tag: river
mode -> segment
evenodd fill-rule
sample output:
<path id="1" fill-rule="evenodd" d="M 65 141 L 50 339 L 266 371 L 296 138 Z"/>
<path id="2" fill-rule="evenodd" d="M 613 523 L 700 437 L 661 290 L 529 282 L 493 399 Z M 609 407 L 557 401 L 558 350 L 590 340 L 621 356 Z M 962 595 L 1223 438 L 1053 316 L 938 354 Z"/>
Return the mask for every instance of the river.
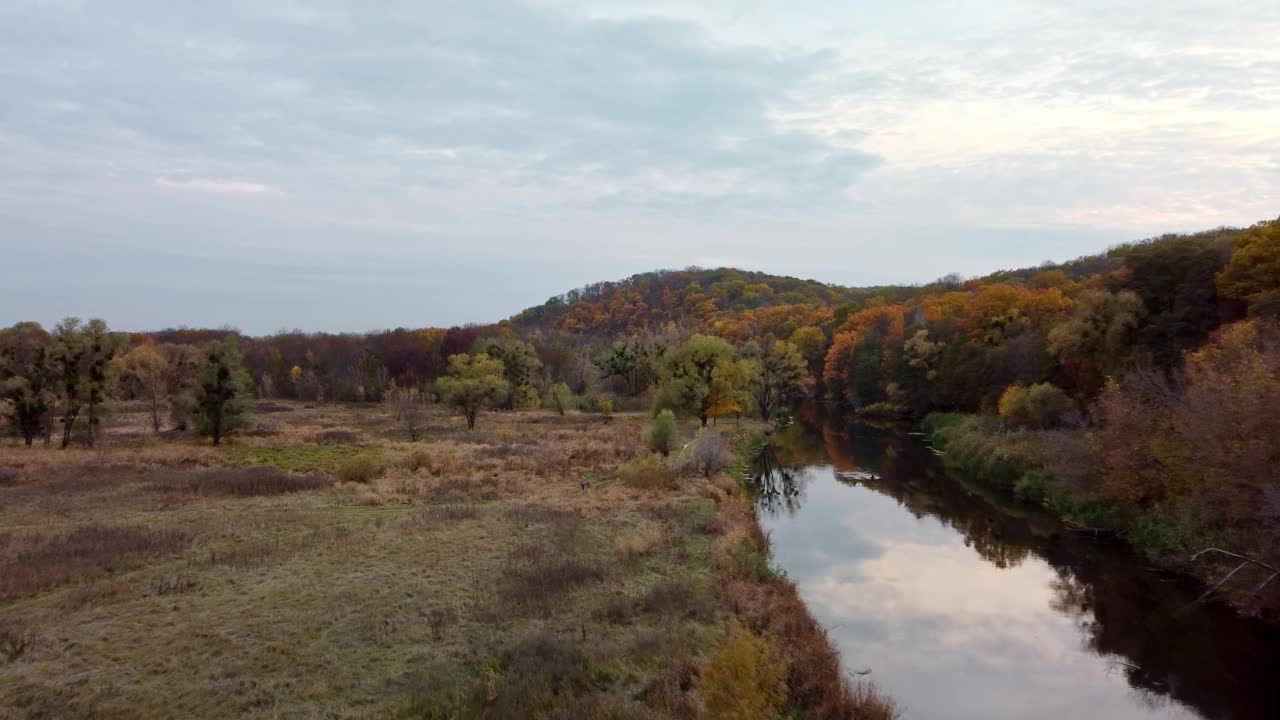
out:
<path id="1" fill-rule="evenodd" d="M 1280 628 L 1237 616 L 1222 605 L 1193 605 L 1197 589 L 1185 579 L 1155 572 L 1119 542 L 1094 539 L 1064 530 L 1054 518 L 948 474 L 920 435 L 841 424 L 798 423 L 775 435 L 756 467 L 761 520 L 771 537 L 775 565 L 794 581 L 811 610 L 835 640 L 847 669 L 872 679 L 899 701 L 905 718 L 923 720 L 1229 718 L 1280 718 Z"/>

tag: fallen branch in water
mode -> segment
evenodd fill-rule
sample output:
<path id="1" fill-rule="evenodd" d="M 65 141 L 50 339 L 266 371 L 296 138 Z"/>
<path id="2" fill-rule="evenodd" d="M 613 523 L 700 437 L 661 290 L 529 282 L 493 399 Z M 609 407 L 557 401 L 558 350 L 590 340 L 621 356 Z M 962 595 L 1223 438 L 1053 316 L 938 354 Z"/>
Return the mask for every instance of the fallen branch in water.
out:
<path id="1" fill-rule="evenodd" d="M 1097 537 L 1111 537 L 1117 535 L 1117 531 L 1113 529 L 1091 527 L 1065 518 L 1064 523 L 1067 529 L 1072 531 L 1091 534 Z"/>
<path id="2" fill-rule="evenodd" d="M 1202 602 L 1221 586 L 1227 582 L 1238 572 L 1251 564 L 1270 570 L 1271 574 L 1250 593 L 1250 597 L 1256 596 L 1268 584 L 1280 574 L 1280 570 L 1270 564 L 1233 552 L 1214 547 L 1210 547 L 1202 550 L 1192 555 L 1190 561 L 1194 562 L 1201 556 L 1207 553 L 1219 553 L 1243 561 L 1199 597 L 1193 604 Z"/>

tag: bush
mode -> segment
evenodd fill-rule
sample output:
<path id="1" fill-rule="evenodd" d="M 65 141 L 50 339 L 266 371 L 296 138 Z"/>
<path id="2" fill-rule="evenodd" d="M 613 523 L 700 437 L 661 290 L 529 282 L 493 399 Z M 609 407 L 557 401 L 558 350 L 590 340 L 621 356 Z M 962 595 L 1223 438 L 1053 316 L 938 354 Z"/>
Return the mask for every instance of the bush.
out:
<path id="1" fill-rule="evenodd" d="M 735 621 L 731 626 L 729 635 L 712 654 L 703 668 L 697 684 L 697 691 L 705 709 L 705 717 L 715 720 L 765 719 L 778 717 L 785 697 L 785 681 L 786 667 L 781 656 L 769 638 L 754 635 Z"/>
<path id="2" fill-rule="evenodd" d="M 403 456 L 400 460 L 400 466 L 412 472 L 416 472 L 421 469 L 431 467 L 431 456 L 426 450 L 420 449 L 416 449 Z"/>
<path id="3" fill-rule="evenodd" d="M 660 452 L 664 457 L 668 456 L 678 443 L 678 430 L 675 415 L 670 409 L 664 409 L 655 418 L 647 436 L 647 445 L 651 451 Z"/>
<path id="4" fill-rule="evenodd" d="M 15 662 L 34 646 L 34 637 L 28 629 L 6 623 L 0 623 L 0 659 L 6 662 Z"/>
<path id="5" fill-rule="evenodd" d="M 520 409 L 535 410 L 541 407 L 541 398 L 536 388 L 531 385 L 526 384 L 515 387 L 511 392 L 511 398 L 512 404 L 515 409 Z"/>
<path id="6" fill-rule="evenodd" d="M 680 473 L 672 465 L 650 456 L 631 461 L 621 467 L 618 471 L 618 476 L 624 485 L 638 490 L 672 490 L 677 488 Z"/>
<path id="7" fill-rule="evenodd" d="M 690 472 L 703 475 L 708 478 L 733 464 L 735 459 L 729 442 L 720 434 L 714 430 L 704 428 L 699 434 L 685 461 L 685 466 Z"/>
<path id="8" fill-rule="evenodd" d="M 614 411 L 614 403 L 612 398 L 607 396 L 598 396 L 594 402 L 596 411 L 606 419 L 609 419 Z"/>
<path id="9" fill-rule="evenodd" d="M 1029 386 L 1009 385 L 1002 394 L 998 404 L 998 410 L 1000 417 L 1010 424 L 1034 429 L 1047 429 L 1059 426 L 1071 406 L 1070 400 L 1062 390 L 1049 383 L 1040 383 Z"/>
<path id="10" fill-rule="evenodd" d="M 334 476 L 337 481 L 342 482 L 367 483 L 383 474 L 384 468 L 382 461 L 374 455 L 360 455 L 347 460 L 336 469 Z"/>

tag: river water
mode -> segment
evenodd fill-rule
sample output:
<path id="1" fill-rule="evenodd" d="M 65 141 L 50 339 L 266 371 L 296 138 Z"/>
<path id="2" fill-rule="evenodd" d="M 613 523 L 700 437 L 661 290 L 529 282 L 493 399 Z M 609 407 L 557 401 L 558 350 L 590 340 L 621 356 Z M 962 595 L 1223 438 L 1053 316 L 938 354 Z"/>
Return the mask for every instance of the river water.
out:
<path id="1" fill-rule="evenodd" d="M 1205 718 L 1280 719 L 1280 629 L 1240 617 L 1220 605 L 1193 605 L 1197 589 L 1182 579 L 1153 571 L 1123 545 L 1066 532 L 1053 518 L 947 473 L 919 435 L 854 426 L 799 423 L 775 435 L 756 467 L 762 523 L 771 535 L 775 565 L 795 581 L 812 612 L 831 634 L 850 673 L 864 673 L 897 699 L 906 717 L 924 720 Z"/>

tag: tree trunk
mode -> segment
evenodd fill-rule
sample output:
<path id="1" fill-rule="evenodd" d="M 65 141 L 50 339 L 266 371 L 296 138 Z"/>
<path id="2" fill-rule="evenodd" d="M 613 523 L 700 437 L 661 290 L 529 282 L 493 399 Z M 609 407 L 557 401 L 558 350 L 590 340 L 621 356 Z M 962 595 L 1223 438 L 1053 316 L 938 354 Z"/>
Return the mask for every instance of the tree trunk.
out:
<path id="1" fill-rule="evenodd" d="M 708 418 L 705 414 L 699 415 L 700 419 L 701 427 L 706 427 Z"/>
<path id="2" fill-rule="evenodd" d="M 90 448 L 94 447 L 96 438 L 95 439 L 97 421 L 96 412 L 96 403 L 90 402 L 88 406 L 87 420 L 88 422 L 88 445 Z"/>

